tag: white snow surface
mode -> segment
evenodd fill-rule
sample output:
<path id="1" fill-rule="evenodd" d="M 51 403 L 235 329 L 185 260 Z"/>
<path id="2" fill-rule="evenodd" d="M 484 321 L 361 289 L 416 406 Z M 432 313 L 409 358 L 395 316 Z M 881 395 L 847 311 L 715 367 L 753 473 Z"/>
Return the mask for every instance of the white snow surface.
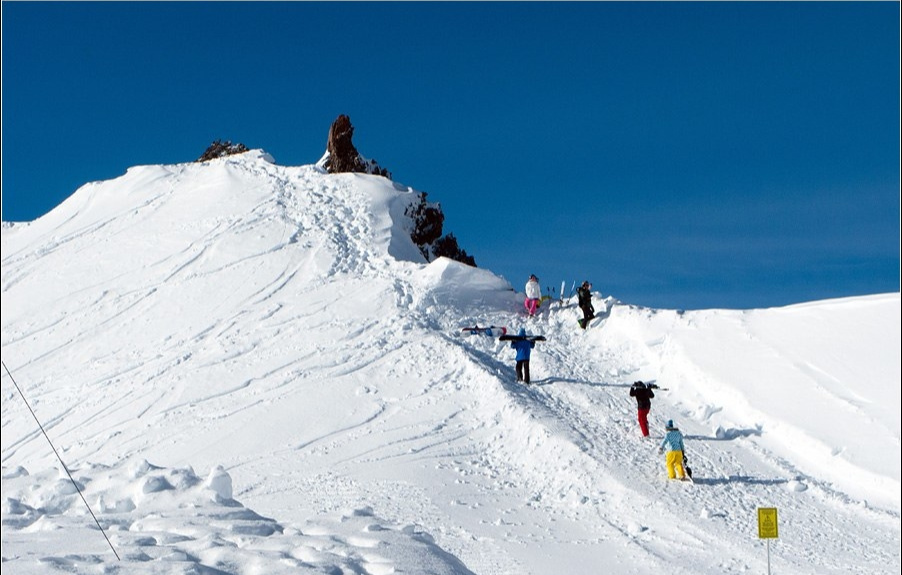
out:
<path id="1" fill-rule="evenodd" d="M 900 573 L 900 293 L 880 294 L 769 309 L 685 311 L 646 309 L 594 292 L 599 317 L 583 332 L 574 298 L 543 306 L 535 318 L 524 316 L 522 282 L 534 272 L 549 286 L 588 279 L 603 290 L 604 278 L 541 278 L 541 261 L 514 286 L 492 273 L 442 258 L 428 264 L 409 238 L 410 222 L 403 212 L 418 192 L 374 175 L 328 175 L 315 166 L 279 166 L 264 151 L 254 151 L 209 162 L 135 167 L 114 180 L 87 184 L 49 214 L 33 222 L 2 224 L 2 573 L 273 574 L 709 574 L 896 574 Z M 515 382 L 513 349 L 495 337 L 461 335 L 461 327 L 479 323 L 545 335 L 532 354 L 532 385 Z M 668 480 L 657 448 L 668 418 L 683 430 L 694 483 Z M 628 386 L 639 379 L 660 385 L 651 406 L 652 437 L 641 438 Z M 777 508 L 778 538 L 759 537 L 760 508 Z"/>

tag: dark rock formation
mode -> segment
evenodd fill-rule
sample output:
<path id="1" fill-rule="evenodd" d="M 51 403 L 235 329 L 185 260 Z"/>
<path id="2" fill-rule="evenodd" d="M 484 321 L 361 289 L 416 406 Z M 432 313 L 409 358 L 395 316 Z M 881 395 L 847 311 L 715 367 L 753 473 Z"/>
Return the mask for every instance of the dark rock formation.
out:
<path id="1" fill-rule="evenodd" d="M 247 152 L 248 148 L 243 143 L 233 144 L 229 141 L 215 140 L 195 162 L 205 162 L 217 158 Z"/>
<path id="2" fill-rule="evenodd" d="M 439 204 L 430 204 L 426 202 L 426 193 L 423 192 L 418 195 L 418 201 L 409 205 L 405 213 L 414 221 L 414 228 L 411 232 L 411 238 L 422 250 L 422 246 L 433 243 L 441 236 L 444 220 L 444 216 Z"/>
<path id="3" fill-rule="evenodd" d="M 467 254 L 467 252 L 459 247 L 457 240 L 453 233 L 449 234 L 436 240 L 433 245 L 433 253 L 435 257 L 446 257 L 473 267 L 477 267 L 474 257 Z"/>
<path id="4" fill-rule="evenodd" d="M 430 203 L 426 201 L 427 193 L 421 192 L 416 201 L 409 205 L 405 213 L 413 222 L 413 228 L 410 234 L 411 238 L 418 247 L 423 256 L 429 261 L 439 257 L 446 257 L 471 266 L 476 267 L 475 259 L 459 247 L 456 237 L 451 233 L 442 237 L 444 215 L 439 204 Z"/>
<path id="5" fill-rule="evenodd" d="M 327 143 L 327 152 L 323 167 L 330 173 L 340 173 L 353 172 L 366 173 L 378 175 L 391 179 L 391 173 L 378 165 L 375 160 L 367 160 L 361 156 L 353 144 L 352 139 L 354 129 L 348 116 L 340 114 L 330 127 Z"/>
<path id="6" fill-rule="evenodd" d="M 413 224 L 410 236 L 428 262 L 439 257 L 447 257 L 476 268 L 475 259 L 460 248 L 453 234 L 442 236 L 444 215 L 439 204 L 426 202 L 426 192 L 422 192 L 408 206 L 405 213 L 411 219 Z M 391 174 L 374 161 L 367 160 L 360 155 L 352 141 L 354 129 L 348 116 L 340 114 L 330 127 L 326 153 L 318 164 L 331 174 L 353 172 L 375 174 L 391 179 Z"/>

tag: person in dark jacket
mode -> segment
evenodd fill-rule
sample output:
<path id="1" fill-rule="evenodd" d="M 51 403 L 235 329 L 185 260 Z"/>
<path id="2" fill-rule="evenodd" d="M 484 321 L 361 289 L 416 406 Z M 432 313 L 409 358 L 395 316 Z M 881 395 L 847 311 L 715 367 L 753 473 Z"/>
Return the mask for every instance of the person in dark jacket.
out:
<path id="1" fill-rule="evenodd" d="M 641 381 L 637 381 L 630 387 L 630 396 L 635 398 L 637 402 L 639 426 L 643 436 L 649 436 L 648 423 L 647 419 L 651 406 L 651 398 L 655 397 L 651 385 L 647 385 Z"/>
<path id="2" fill-rule="evenodd" d="M 591 301 L 591 289 L 592 285 L 587 281 L 584 281 L 577 291 L 578 299 L 578 304 L 583 313 L 583 318 L 579 322 L 581 328 L 585 329 L 589 321 L 595 317 L 594 312 L 595 311 Z"/>
<path id="3" fill-rule="evenodd" d="M 525 339 L 511 341 L 511 347 L 516 350 L 516 367 L 517 381 L 530 384 L 529 360 L 530 362 L 531 349 L 535 346 L 535 342 Z M 524 328 L 520 328 L 518 335 L 522 337 L 526 337 L 526 332 Z"/>

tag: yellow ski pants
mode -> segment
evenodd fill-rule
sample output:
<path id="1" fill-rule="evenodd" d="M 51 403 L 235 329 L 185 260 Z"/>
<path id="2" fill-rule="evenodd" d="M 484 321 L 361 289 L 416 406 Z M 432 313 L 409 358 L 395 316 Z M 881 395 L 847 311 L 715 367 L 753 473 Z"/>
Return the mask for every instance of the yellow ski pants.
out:
<path id="1" fill-rule="evenodd" d="M 668 451 L 666 454 L 666 464 L 668 476 L 671 479 L 675 479 L 678 475 L 680 480 L 685 478 L 685 473 L 683 465 L 683 451 Z"/>

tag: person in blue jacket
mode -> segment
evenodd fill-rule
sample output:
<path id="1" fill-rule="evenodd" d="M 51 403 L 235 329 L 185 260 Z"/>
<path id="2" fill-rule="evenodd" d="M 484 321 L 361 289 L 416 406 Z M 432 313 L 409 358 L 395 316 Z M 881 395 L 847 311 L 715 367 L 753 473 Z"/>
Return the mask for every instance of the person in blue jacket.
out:
<path id="1" fill-rule="evenodd" d="M 529 363 L 531 351 L 536 342 L 524 339 L 511 341 L 511 347 L 516 350 L 516 367 L 517 381 L 529 384 L 530 382 Z M 520 328 L 518 336 L 526 336 L 525 328 Z"/>
<path id="2" fill-rule="evenodd" d="M 678 474 L 680 480 L 685 480 L 686 478 L 683 462 L 684 458 L 683 455 L 684 450 L 683 435 L 679 429 L 675 426 L 673 420 L 668 420 L 665 428 L 666 432 L 659 448 L 659 453 L 666 453 L 665 460 L 669 479 L 675 479 Z"/>

